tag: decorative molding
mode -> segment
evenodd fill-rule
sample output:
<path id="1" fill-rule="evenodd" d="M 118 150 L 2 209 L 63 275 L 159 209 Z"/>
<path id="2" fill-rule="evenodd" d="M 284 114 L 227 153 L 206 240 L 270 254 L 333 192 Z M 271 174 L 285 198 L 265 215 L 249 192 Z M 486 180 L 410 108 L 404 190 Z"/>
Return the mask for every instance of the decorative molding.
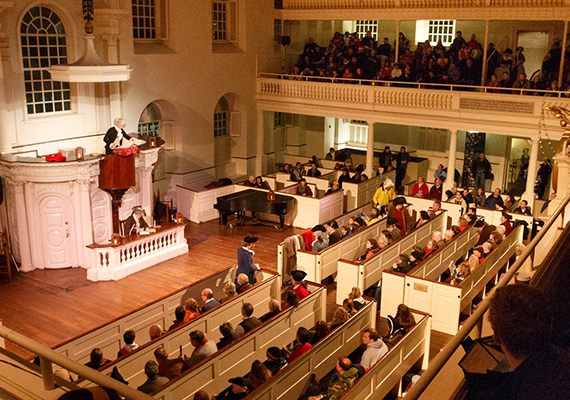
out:
<path id="1" fill-rule="evenodd" d="M 51 163 L 47 163 L 43 162 L 33 163 L 9 162 L 0 160 L 0 173 L 4 176 L 10 176 L 12 180 L 36 182 L 38 183 L 59 182 L 63 180 L 88 179 L 99 174 L 99 159 L 77 162 Z"/>

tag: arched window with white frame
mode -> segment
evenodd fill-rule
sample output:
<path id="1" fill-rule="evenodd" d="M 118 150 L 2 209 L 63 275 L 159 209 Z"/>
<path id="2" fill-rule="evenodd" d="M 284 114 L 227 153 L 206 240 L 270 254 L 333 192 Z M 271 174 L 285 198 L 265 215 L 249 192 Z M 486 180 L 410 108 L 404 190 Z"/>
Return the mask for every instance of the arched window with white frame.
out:
<path id="1" fill-rule="evenodd" d="M 28 115 L 33 115 L 71 111 L 71 91 L 69 82 L 52 81 L 48 70 L 52 65 L 67 64 L 67 48 L 65 27 L 57 13 L 45 6 L 36 6 L 29 9 L 25 14 L 20 24 L 20 40 L 22 55 L 26 104 L 26 111 Z"/>

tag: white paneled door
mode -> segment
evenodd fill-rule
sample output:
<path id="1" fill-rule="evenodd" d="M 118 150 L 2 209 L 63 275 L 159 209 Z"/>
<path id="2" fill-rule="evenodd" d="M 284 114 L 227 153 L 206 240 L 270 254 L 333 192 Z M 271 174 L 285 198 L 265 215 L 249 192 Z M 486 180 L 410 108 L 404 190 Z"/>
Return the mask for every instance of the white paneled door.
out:
<path id="1" fill-rule="evenodd" d="M 44 267 L 52 269 L 59 268 L 65 268 L 74 266 L 74 251 L 72 243 L 71 220 L 73 213 L 70 204 L 61 198 L 56 196 L 49 196 L 40 201 L 40 218 L 41 234 L 44 250 Z"/>

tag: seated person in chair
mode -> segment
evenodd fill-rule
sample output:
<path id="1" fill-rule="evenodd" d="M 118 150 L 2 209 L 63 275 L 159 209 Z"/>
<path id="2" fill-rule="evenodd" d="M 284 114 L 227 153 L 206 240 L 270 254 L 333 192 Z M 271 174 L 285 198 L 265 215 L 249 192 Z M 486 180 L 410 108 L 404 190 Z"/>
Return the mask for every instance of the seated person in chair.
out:
<path id="1" fill-rule="evenodd" d="M 149 231 L 149 225 L 142 216 L 146 216 L 146 211 L 140 206 L 134 206 L 133 209 L 132 215 L 124 221 L 124 232 L 127 236 L 133 233 L 137 234 L 142 231 Z"/>

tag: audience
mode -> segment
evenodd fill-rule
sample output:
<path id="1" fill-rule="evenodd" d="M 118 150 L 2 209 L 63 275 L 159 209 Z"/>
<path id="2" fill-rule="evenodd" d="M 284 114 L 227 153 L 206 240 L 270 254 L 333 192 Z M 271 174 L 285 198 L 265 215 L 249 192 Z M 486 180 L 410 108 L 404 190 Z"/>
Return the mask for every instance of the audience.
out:
<path id="1" fill-rule="evenodd" d="M 174 359 L 168 359 L 168 354 L 164 348 L 160 347 L 154 351 L 154 355 L 158 364 L 158 375 L 168 378 L 170 380 L 175 378 L 181 375 L 181 373 L 188 369 L 182 357 L 178 357 Z"/>
<path id="2" fill-rule="evenodd" d="M 309 336 L 309 332 L 305 327 L 300 327 L 297 331 L 296 337 L 297 345 L 296 349 L 291 353 L 288 359 L 288 363 L 290 363 L 311 349 L 312 345 L 308 342 Z"/>
<path id="3" fill-rule="evenodd" d="M 377 362 L 388 352 L 388 347 L 382 340 L 376 329 L 372 328 L 368 328 L 364 330 L 362 341 L 365 346 L 366 344 L 366 349 L 363 354 L 361 358 L 360 364 L 367 370 L 371 368 Z"/>
<path id="4" fill-rule="evenodd" d="M 168 329 L 169 332 L 175 329 L 184 324 L 186 315 L 186 309 L 182 306 L 178 306 L 175 310 L 175 318 L 176 318 L 173 322 L 173 323 Z"/>
<path id="5" fill-rule="evenodd" d="M 389 331 L 389 335 L 393 335 L 401 333 L 403 335 L 408 332 L 417 324 L 413 315 L 405 304 L 400 304 L 397 308 L 397 312 L 395 317 L 388 315 Z"/>
<path id="6" fill-rule="evenodd" d="M 271 299 L 268 304 L 269 310 L 269 312 L 268 312 L 259 318 L 259 320 L 263 323 L 267 321 L 275 316 L 280 313 L 280 305 L 279 301 L 275 299 Z"/>
<path id="7" fill-rule="evenodd" d="M 209 310 L 221 304 L 220 303 L 220 302 L 214 299 L 212 290 L 208 288 L 207 288 L 202 291 L 201 296 L 204 305 L 203 306 L 201 311 L 204 313 Z"/>
<path id="8" fill-rule="evenodd" d="M 281 309 L 284 311 L 292 307 L 294 308 L 298 307 L 299 303 L 299 299 L 297 294 L 292 289 L 288 289 L 286 293 L 286 297 L 285 306 Z"/>
<path id="9" fill-rule="evenodd" d="M 306 283 L 303 279 L 306 277 L 307 273 L 301 270 L 295 270 L 291 271 L 293 290 L 297 295 L 299 301 L 310 295 L 310 292 Z"/>
<path id="10" fill-rule="evenodd" d="M 326 321 L 320 320 L 315 323 L 315 327 L 314 330 L 309 331 L 309 340 L 310 344 L 314 346 L 318 342 L 323 339 L 330 333 L 330 329 Z"/>
<path id="11" fill-rule="evenodd" d="M 153 360 L 149 360 L 145 365 L 144 370 L 147 380 L 140 386 L 136 389 L 144 393 L 149 394 L 160 387 L 168 383 L 169 379 L 166 377 L 158 375 L 159 371 L 159 364 Z"/>
<path id="12" fill-rule="evenodd" d="M 227 301 L 237 295 L 236 287 L 234 283 L 230 281 L 227 281 L 224 285 L 223 290 L 225 295 L 220 301 L 220 303 L 223 303 Z"/>
<path id="13" fill-rule="evenodd" d="M 266 352 L 266 359 L 263 363 L 272 374 L 274 375 L 288 364 L 287 361 L 282 352 L 278 347 L 273 346 L 268 348 Z"/>
<path id="14" fill-rule="evenodd" d="M 251 303 L 243 303 L 241 310 L 243 321 L 236 327 L 235 332 L 238 336 L 242 336 L 246 334 L 246 333 L 260 325 L 261 325 L 261 321 L 257 318 L 253 316 L 254 308 Z"/>
<path id="15" fill-rule="evenodd" d="M 198 302 L 194 299 L 190 298 L 185 301 L 186 316 L 185 314 L 185 317 L 184 322 L 187 322 L 192 320 L 200 316 L 200 310 Z"/>
<path id="16" fill-rule="evenodd" d="M 84 365 L 96 370 L 100 368 L 106 364 L 111 362 L 111 361 L 103 357 L 103 353 L 101 349 L 99 348 L 95 348 L 91 351 L 90 356 L 90 361 Z"/>
<path id="17" fill-rule="evenodd" d="M 232 384 L 232 386 L 224 390 L 224 391 L 217 395 L 212 396 L 212 400 L 237 400 L 241 399 L 245 397 L 250 393 L 251 389 L 251 384 L 248 379 L 241 377 L 236 377 L 228 380 L 228 382 Z"/>
<path id="18" fill-rule="evenodd" d="M 253 287 L 253 285 L 251 284 L 247 275 L 242 273 L 238 275 L 237 280 L 237 287 L 236 291 L 238 295 Z"/>
<path id="19" fill-rule="evenodd" d="M 353 287 L 351 291 L 348 295 L 348 298 L 353 301 L 354 308 L 358 311 L 359 310 L 366 304 L 361 291 L 358 287 Z"/>
<path id="20" fill-rule="evenodd" d="M 120 357 L 127 354 L 132 351 L 137 349 L 140 347 L 138 344 L 134 343 L 135 337 L 135 331 L 133 330 L 128 330 L 124 333 L 123 337 L 124 343 L 125 341 L 125 346 L 119 351 L 117 357 Z"/>
<path id="21" fill-rule="evenodd" d="M 341 357 L 337 362 L 336 366 L 336 370 L 338 374 L 332 381 L 327 392 L 326 397 L 327 400 L 338 400 L 355 382 L 358 377 L 358 370 L 354 367 L 352 365 L 349 359 Z"/>
<path id="22" fill-rule="evenodd" d="M 349 317 L 348 313 L 344 307 L 340 306 L 336 310 L 333 316 L 332 320 L 330 324 L 330 331 L 334 330 L 348 321 Z"/>
<path id="23" fill-rule="evenodd" d="M 224 322 L 219 328 L 221 335 L 222 333 L 222 337 L 216 345 L 218 350 L 219 350 L 228 345 L 241 336 L 236 334 L 231 323 L 229 322 Z"/>
<path id="24" fill-rule="evenodd" d="M 267 381 L 272 377 L 272 373 L 263 363 L 256 359 L 252 364 L 251 369 L 248 376 L 248 379 L 251 385 L 252 389 L 255 389 L 260 386 Z"/>
<path id="25" fill-rule="evenodd" d="M 150 340 L 153 340 L 161 336 L 161 335 L 165 333 L 162 329 L 161 325 L 157 324 L 153 324 L 149 329 L 149 336 Z"/>
<path id="26" fill-rule="evenodd" d="M 194 345 L 194 350 L 189 358 L 184 355 L 184 362 L 188 368 L 192 367 L 213 354 L 217 351 L 217 346 L 213 341 L 209 341 L 205 337 L 204 333 L 198 329 L 194 331 L 190 332 L 190 341 L 193 347 Z"/>

